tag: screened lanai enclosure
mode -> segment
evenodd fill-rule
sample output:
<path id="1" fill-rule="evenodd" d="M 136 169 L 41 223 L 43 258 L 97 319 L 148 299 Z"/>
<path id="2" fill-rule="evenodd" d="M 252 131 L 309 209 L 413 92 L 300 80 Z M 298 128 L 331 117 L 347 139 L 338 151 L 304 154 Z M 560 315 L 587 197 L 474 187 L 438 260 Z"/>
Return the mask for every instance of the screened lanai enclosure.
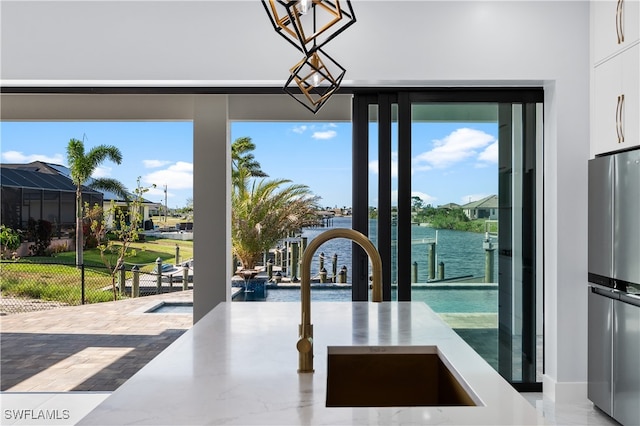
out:
<path id="1" fill-rule="evenodd" d="M 75 197 L 76 187 L 70 179 L 62 175 L 31 170 L 14 166 L 29 166 L 25 165 L 2 165 L 1 178 L 1 187 L 2 225 L 15 229 L 27 229 L 28 221 L 32 219 L 37 221 L 41 219 L 51 223 L 55 234 L 62 235 L 72 232 L 75 228 Z M 83 203 L 103 205 L 103 193 L 83 187 Z"/>

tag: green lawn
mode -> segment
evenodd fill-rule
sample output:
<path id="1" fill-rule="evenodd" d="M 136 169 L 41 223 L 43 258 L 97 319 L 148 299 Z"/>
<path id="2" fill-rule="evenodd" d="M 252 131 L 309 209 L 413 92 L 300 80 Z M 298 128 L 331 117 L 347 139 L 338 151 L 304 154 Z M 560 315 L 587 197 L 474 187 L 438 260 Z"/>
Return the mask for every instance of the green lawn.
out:
<path id="1" fill-rule="evenodd" d="M 25 257 L 16 262 L 3 262 L 0 269 L 0 286 L 3 296 L 14 296 L 76 304 L 81 304 L 81 270 L 75 267 L 75 252 L 58 253 L 53 257 Z M 131 247 L 136 253 L 125 258 L 127 280 L 132 277 L 130 270 L 134 264 L 139 266 L 142 273 L 150 273 L 155 266 L 155 262 L 158 257 L 165 263 L 175 264 L 176 244 L 179 248 L 180 262 L 193 258 L 193 242 L 151 238 L 146 241 L 133 243 Z M 84 250 L 85 276 L 85 302 L 92 303 L 113 300 L 110 271 L 104 266 L 98 249 Z M 117 257 L 113 254 L 111 261 L 114 264 Z"/>
<path id="2" fill-rule="evenodd" d="M 81 271 L 73 265 L 68 265 L 25 262 L 2 263 L 0 274 L 1 281 L 0 286 L 3 297 L 12 296 L 51 301 L 56 301 L 72 305 L 81 304 L 82 286 Z M 85 282 L 85 302 L 92 303 L 113 300 L 113 293 L 107 290 L 111 288 L 111 278 L 106 268 L 86 268 L 84 276 Z"/>
<path id="3" fill-rule="evenodd" d="M 157 258 L 162 259 L 163 263 L 175 263 L 176 244 L 179 248 L 180 263 L 193 258 L 193 242 L 189 241 L 149 238 L 143 242 L 138 242 L 131 244 L 130 251 L 136 254 L 125 257 L 125 263 L 131 266 L 135 264 L 145 271 L 153 269 Z M 85 265 L 103 265 L 99 249 L 90 249 L 84 251 L 83 257 Z M 75 264 L 75 252 L 65 252 L 56 254 L 55 261 L 65 263 Z M 114 264 L 118 254 L 114 254 L 108 256 L 112 264 Z M 115 247 L 119 249 L 120 245 Z"/>

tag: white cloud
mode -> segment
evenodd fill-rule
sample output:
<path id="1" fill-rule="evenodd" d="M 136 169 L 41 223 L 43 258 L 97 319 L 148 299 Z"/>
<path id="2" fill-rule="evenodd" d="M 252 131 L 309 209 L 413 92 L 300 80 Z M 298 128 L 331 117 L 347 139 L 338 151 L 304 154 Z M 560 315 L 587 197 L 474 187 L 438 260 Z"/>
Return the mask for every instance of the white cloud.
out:
<path id="1" fill-rule="evenodd" d="M 325 131 L 317 131 L 313 133 L 312 138 L 317 139 L 325 140 L 327 139 L 331 139 L 337 136 L 337 132 L 333 130 L 327 130 Z"/>
<path id="2" fill-rule="evenodd" d="M 6 151 L 1 154 L 3 160 L 8 163 L 29 163 L 33 161 L 41 161 L 45 162 L 63 165 L 65 160 L 62 154 L 55 154 L 52 156 L 43 155 L 39 154 L 34 154 L 26 155 L 21 152 L 17 151 Z"/>
<path id="3" fill-rule="evenodd" d="M 103 178 L 111 176 L 112 168 L 103 166 L 98 166 L 94 171 L 94 172 L 91 176 L 94 178 Z"/>
<path id="4" fill-rule="evenodd" d="M 153 172 L 144 176 L 142 180 L 149 185 L 154 184 L 157 186 L 156 191 L 159 189 L 164 196 L 164 185 L 166 184 L 169 189 L 188 189 L 193 188 L 193 163 L 181 162 L 177 162 L 165 169 L 156 171 Z"/>
<path id="5" fill-rule="evenodd" d="M 498 163 L 498 142 L 497 140 L 485 148 L 483 152 L 482 151 L 478 157 L 478 160 L 490 163 Z"/>
<path id="6" fill-rule="evenodd" d="M 420 198 L 424 203 L 425 205 L 430 204 L 432 204 L 438 199 L 425 193 L 417 191 L 412 191 L 411 193 L 411 197 L 415 197 L 416 196 Z"/>
<path id="7" fill-rule="evenodd" d="M 391 172 L 392 178 L 397 178 L 398 174 L 398 156 L 397 152 L 392 152 L 391 165 Z M 377 160 L 373 160 L 369 162 L 369 172 L 378 175 L 379 161 Z"/>
<path id="8" fill-rule="evenodd" d="M 157 199 L 164 203 L 164 187 L 163 185 L 161 186 L 156 186 L 155 188 L 151 187 L 147 189 L 149 190 L 144 194 L 144 198 L 153 201 Z M 167 197 L 170 197 L 174 195 L 171 191 L 167 190 Z"/>
<path id="9" fill-rule="evenodd" d="M 438 199 L 425 193 L 420 192 L 416 191 L 412 191 L 411 194 L 412 197 L 417 196 L 421 199 L 422 199 L 425 205 L 428 204 L 433 204 L 433 202 Z M 392 190 L 391 195 L 391 201 L 392 205 L 397 205 L 398 191 L 396 190 Z"/>
<path id="10" fill-rule="evenodd" d="M 145 168 L 157 168 L 162 167 L 168 164 L 170 164 L 170 161 L 162 160 L 143 160 L 143 164 Z"/>
<path id="11" fill-rule="evenodd" d="M 307 128 L 307 126 L 305 125 L 301 125 L 293 128 L 292 131 L 295 133 L 301 134 L 305 132 Z"/>
<path id="12" fill-rule="evenodd" d="M 477 155 L 479 150 L 485 148 L 496 140 L 493 136 L 479 130 L 467 128 L 461 128 L 456 130 L 441 140 L 434 140 L 434 149 L 421 153 L 414 158 L 414 170 L 427 170 L 432 167 L 437 168 L 445 168 L 451 165 Z"/>

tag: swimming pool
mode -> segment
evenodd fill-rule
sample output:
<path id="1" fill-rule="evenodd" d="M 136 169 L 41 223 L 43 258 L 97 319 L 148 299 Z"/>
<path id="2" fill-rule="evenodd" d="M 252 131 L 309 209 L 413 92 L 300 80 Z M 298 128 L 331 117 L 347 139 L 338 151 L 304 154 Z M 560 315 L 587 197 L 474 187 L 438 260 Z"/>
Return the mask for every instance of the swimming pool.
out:
<path id="1" fill-rule="evenodd" d="M 162 302 L 161 304 L 157 305 L 150 309 L 144 313 L 160 313 L 165 314 L 169 313 L 178 314 L 193 314 L 193 302 Z"/>
<path id="2" fill-rule="evenodd" d="M 448 287 L 446 288 L 413 288 L 412 293 L 412 300 L 426 302 L 436 313 L 497 313 L 497 288 L 464 288 Z M 318 302 L 346 302 L 351 301 L 351 288 L 344 289 L 313 289 L 311 293 L 311 300 Z M 192 314 L 193 310 L 193 302 L 163 302 L 145 312 L 150 313 Z M 300 289 L 269 289 L 266 302 L 300 302 Z M 233 301 L 243 301 L 241 295 Z M 395 289 L 392 296 L 395 300 Z"/>
<path id="3" fill-rule="evenodd" d="M 412 293 L 412 300 L 426 302 L 436 313 L 497 313 L 497 291 L 496 287 L 488 288 L 464 288 L 448 287 L 446 288 L 413 288 Z M 311 301 L 340 301 L 344 302 L 351 301 L 351 288 L 346 289 L 311 289 Z M 269 289 L 266 302 L 300 302 L 300 289 Z M 395 290 L 392 295 L 395 300 Z"/>

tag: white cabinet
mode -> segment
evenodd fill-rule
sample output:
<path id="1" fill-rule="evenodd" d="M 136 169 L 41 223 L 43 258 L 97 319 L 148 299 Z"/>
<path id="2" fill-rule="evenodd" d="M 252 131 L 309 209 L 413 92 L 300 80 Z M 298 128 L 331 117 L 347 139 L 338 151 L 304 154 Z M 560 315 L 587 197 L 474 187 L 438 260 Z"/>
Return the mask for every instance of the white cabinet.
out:
<path id="1" fill-rule="evenodd" d="M 591 155 L 600 154 L 640 146 L 640 44 L 636 44 L 623 52 L 597 65 L 594 70 L 593 101 L 593 131 L 591 143 Z"/>
<path id="2" fill-rule="evenodd" d="M 636 43 L 640 38 L 640 0 L 593 0 L 591 4 L 593 54 L 593 60 L 595 64 Z"/>

